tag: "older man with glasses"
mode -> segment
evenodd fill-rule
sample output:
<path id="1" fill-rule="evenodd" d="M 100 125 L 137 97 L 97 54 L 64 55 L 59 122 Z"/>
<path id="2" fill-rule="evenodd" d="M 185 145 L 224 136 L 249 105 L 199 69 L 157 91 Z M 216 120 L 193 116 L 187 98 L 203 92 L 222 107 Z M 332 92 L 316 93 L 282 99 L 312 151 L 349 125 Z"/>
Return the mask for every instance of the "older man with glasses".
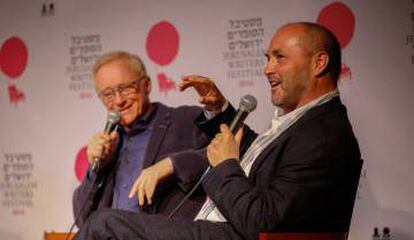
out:
<path id="1" fill-rule="evenodd" d="M 193 120 L 202 112 L 202 108 L 191 106 L 184 106 L 176 108 L 168 107 L 160 103 L 151 103 L 149 96 L 151 89 L 151 81 L 141 60 L 136 56 L 126 52 L 117 51 L 105 54 L 98 59 L 93 69 L 94 83 L 99 97 L 108 111 L 118 111 L 120 115 L 119 128 L 111 133 L 100 132 L 91 137 L 87 145 L 87 155 L 90 165 L 99 158 L 99 169 L 93 170 L 89 167 L 81 185 L 75 190 L 73 199 L 74 213 L 78 227 L 82 225 L 93 211 L 102 208 L 111 208 L 169 215 L 178 204 L 194 181 L 193 174 L 189 174 L 189 170 L 193 171 L 197 169 L 201 172 L 207 167 L 207 161 L 201 149 L 209 143 L 208 138 L 193 124 Z M 174 216 L 193 219 L 204 199 L 204 195 L 200 193 L 191 197 Z"/>

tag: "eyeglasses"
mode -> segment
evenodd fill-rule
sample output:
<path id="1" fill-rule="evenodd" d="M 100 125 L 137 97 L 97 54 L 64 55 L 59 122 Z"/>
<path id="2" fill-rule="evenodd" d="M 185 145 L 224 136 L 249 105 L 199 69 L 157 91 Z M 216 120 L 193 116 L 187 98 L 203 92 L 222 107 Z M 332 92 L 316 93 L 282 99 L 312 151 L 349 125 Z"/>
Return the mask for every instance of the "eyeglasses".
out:
<path id="1" fill-rule="evenodd" d="M 139 78 L 128 83 L 124 83 L 120 84 L 114 88 L 107 88 L 99 92 L 98 95 L 102 100 L 106 102 L 110 102 L 114 100 L 117 93 L 122 96 L 124 97 L 134 93 L 136 93 L 139 88 L 139 87 L 138 83 L 143 79 L 147 77 L 145 76 Z"/>

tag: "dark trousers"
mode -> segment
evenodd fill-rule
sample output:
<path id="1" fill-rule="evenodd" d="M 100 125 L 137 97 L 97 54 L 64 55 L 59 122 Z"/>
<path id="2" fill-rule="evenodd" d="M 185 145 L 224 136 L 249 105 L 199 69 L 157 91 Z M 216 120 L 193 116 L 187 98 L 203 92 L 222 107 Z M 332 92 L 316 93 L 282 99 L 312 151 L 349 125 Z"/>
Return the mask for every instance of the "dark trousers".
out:
<path id="1" fill-rule="evenodd" d="M 75 240 L 153 240 L 211 240 L 242 240 L 243 238 L 227 223 L 215 223 L 207 221 L 197 221 L 178 219 L 168 219 L 161 216 L 110 209 L 105 209 L 94 212 L 89 218 L 85 224 L 76 235 Z"/>

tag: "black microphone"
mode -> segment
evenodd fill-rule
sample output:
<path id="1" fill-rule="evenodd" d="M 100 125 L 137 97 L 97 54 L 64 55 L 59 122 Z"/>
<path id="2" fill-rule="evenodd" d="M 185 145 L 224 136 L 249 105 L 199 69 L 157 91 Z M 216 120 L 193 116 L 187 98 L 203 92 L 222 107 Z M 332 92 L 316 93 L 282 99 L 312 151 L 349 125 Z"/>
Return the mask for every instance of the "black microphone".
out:
<path id="1" fill-rule="evenodd" d="M 119 111 L 109 111 L 108 114 L 107 119 L 104 130 L 104 133 L 108 134 L 115 130 L 120 120 L 121 116 Z M 93 160 L 92 165 L 92 170 L 96 172 L 99 170 L 100 166 L 100 159 L 99 157 L 95 157 Z"/>
<path id="2" fill-rule="evenodd" d="M 246 94 L 241 98 L 238 109 L 236 115 L 231 123 L 230 127 L 229 127 L 232 133 L 236 134 L 238 130 L 243 124 L 244 120 L 245 120 L 249 113 L 255 110 L 257 105 L 257 101 L 255 97 L 249 94 Z"/>

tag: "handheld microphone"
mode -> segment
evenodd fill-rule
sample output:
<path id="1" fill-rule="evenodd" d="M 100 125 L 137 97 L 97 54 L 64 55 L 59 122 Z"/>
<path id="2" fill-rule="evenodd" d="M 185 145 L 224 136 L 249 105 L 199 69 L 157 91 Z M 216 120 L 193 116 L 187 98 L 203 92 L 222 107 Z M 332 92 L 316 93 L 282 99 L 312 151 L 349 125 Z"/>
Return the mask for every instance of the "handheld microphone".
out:
<path id="1" fill-rule="evenodd" d="M 107 119 L 104 130 L 104 133 L 108 134 L 115 130 L 120 120 L 121 116 L 119 111 L 109 111 L 108 114 Z M 92 165 L 92 170 L 96 172 L 99 170 L 100 166 L 100 159 L 99 157 L 95 157 L 93 160 Z"/>
<path id="2" fill-rule="evenodd" d="M 236 134 L 238 130 L 243 124 L 244 120 L 245 120 L 249 113 L 255 110 L 257 105 L 257 101 L 255 97 L 249 94 L 246 94 L 241 98 L 238 109 L 236 115 L 231 123 L 230 127 L 229 127 L 232 133 Z"/>

